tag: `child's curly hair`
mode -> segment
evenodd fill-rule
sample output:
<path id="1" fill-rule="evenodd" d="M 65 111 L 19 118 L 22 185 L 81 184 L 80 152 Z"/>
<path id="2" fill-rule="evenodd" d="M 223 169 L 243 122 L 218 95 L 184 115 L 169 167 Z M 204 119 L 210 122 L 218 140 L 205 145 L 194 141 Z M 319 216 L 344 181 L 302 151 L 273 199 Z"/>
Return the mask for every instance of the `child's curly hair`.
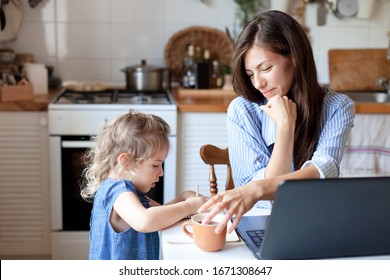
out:
<path id="1" fill-rule="evenodd" d="M 121 167 L 117 161 L 117 157 L 122 153 L 126 153 L 130 161 L 137 163 L 144 159 L 148 159 L 154 156 L 164 147 L 169 147 L 169 139 L 170 127 L 163 119 L 155 115 L 136 112 L 130 112 L 120 116 L 106 124 L 98 135 L 92 139 L 95 145 L 85 153 L 84 160 L 86 167 L 83 173 L 85 181 L 81 189 L 81 195 L 85 201 L 93 201 L 94 196 L 102 181 L 107 178 L 110 172 L 113 171 L 117 174 L 121 171 Z"/>

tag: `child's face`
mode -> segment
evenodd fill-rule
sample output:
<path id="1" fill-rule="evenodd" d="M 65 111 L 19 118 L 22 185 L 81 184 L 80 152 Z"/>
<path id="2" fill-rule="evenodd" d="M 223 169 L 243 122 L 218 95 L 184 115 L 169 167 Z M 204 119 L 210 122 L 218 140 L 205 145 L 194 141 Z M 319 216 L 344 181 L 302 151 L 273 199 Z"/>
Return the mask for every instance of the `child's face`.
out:
<path id="1" fill-rule="evenodd" d="M 168 152 L 168 148 L 164 147 L 160 152 L 151 158 L 144 160 L 136 169 L 137 174 L 132 176 L 131 181 L 134 185 L 138 191 L 145 193 L 149 192 L 151 188 L 155 187 L 155 183 L 159 182 L 160 177 L 163 176 L 163 169 L 162 165 L 167 156 Z"/>

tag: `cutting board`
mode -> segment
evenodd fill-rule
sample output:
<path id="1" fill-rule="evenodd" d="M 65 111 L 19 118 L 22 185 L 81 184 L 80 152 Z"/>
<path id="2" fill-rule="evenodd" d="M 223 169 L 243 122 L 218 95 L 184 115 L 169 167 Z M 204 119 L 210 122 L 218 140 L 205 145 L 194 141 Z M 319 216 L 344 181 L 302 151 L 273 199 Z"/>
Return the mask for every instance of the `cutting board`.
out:
<path id="1" fill-rule="evenodd" d="M 382 76 L 390 79 L 390 61 L 386 59 L 387 49 L 333 49 L 328 51 L 329 65 L 329 88 L 336 91 L 382 91 L 385 89 L 376 86 L 376 81 Z"/>

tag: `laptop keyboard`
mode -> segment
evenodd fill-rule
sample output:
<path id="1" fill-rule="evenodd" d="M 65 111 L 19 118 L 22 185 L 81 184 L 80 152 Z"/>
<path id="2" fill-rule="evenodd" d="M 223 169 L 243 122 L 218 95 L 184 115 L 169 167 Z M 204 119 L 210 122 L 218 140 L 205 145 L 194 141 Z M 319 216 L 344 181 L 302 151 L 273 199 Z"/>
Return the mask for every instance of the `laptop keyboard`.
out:
<path id="1" fill-rule="evenodd" d="M 262 242 L 265 234 L 265 230 L 248 230 L 247 233 L 251 239 L 255 244 L 259 249 L 260 247 Z"/>

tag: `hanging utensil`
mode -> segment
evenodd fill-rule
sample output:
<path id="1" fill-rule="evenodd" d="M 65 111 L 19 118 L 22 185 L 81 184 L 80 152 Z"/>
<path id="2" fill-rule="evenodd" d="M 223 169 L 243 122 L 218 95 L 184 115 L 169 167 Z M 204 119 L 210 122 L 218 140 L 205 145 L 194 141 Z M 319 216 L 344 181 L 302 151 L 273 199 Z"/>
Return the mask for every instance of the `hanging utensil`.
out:
<path id="1" fill-rule="evenodd" d="M 326 19 L 328 11 L 328 9 L 327 5 L 326 0 L 321 0 L 317 9 L 317 25 L 320 26 L 324 26 L 326 23 Z"/>
<path id="2" fill-rule="evenodd" d="M 0 37 L 0 41 L 7 41 L 15 39 L 19 31 L 20 27 L 22 23 L 24 12 L 23 4 L 23 0 L 1 0 L 0 15 L 0 21 L 1 27 L 0 29 L 1 33 Z"/>
<path id="3" fill-rule="evenodd" d="M 4 30 L 6 25 L 6 21 L 5 14 L 3 10 L 3 3 L 1 3 L 0 8 L 0 28 L 1 26 L 0 30 L 2 31 Z"/>

